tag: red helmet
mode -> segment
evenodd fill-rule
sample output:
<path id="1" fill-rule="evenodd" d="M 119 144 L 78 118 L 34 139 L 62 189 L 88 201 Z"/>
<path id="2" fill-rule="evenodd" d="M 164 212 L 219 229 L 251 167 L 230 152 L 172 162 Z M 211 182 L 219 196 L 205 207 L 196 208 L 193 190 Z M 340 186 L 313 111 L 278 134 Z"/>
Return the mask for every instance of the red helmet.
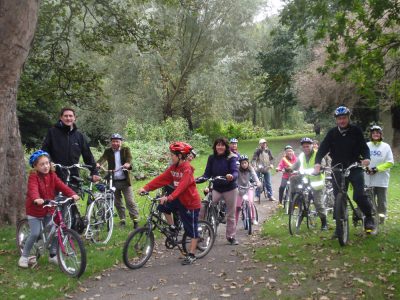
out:
<path id="1" fill-rule="evenodd" d="M 173 142 L 169 147 L 170 151 L 177 154 L 180 153 L 184 155 L 188 155 L 193 148 L 192 146 L 184 142 Z"/>

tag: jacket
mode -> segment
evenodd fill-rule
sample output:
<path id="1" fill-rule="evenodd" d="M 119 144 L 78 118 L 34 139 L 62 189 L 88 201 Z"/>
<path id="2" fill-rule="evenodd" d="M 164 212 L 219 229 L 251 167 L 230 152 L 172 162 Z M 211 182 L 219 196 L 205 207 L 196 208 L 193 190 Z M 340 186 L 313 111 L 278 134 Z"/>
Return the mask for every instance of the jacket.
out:
<path id="1" fill-rule="evenodd" d="M 98 174 L 95 161 L 90 149 L 88 142 L 81 132 L 79 132 L 75 124 L 74 125 L 72 131 L 69 126 L 65 126 L 60 120 L 55 126 L 49 129 L 41 148 L 45 151 L 49 153 L 52 161 L 61 165 L 68 166 L 79 163 L 80 156 L 82 155 L 84 163 L 92 166 L 91 175 Z M 64 182 L 66 179 L 66 174 L 57 167 L 57 174 Z M 79 169 L 71 169 L 71 176 L 79 176 Z"/>
<path id="2" fill-rule="evenodd" d="M 297 157 L 294 155 L 293 154 L 291 161 L 288 157 L 284 156 L 279 163 L 277 169 L 281 171 L 284 171 L 282 177 L 282 178 L 287 179 L 292 176 L 292 173 L 290 172 L 286 172 L 285 169 L 288 168 L 292 167 L 297 161 Z"/>
<path id="3" fill-rule="evenodd" d="M 340 163 L 346 168 L 354 162 L 358 162 L 362 159 L 370 159 L 370 151 L 365 140 L 361 129 L 354 125 L 350 124 L 347 130 L 343 132 L 339 131 L 338 127 L 330 129 L 324 139 L 321 143 L 316 156 L 315 163 L 320 164 L 322 160 L 329 152 L 332 159 L 332 167 Z"/>
<path id="4" fill-rule="evenodd" d="M 208 159 L 205 171 L 202 177 L 207 178 L 207 179 L 212 177 L 219 176 L 225 176 L 230 173 L 233 177 L 233 181 L 216 180 L 213 185 L 214 190 L 221 193 L 233 190 L 238 187 L 236 181 L 238 177 L 238 171 L 237 156 L 231 153 L 228 157 L 216 155 L 210 155 Z"/>
<path id="5" fill-rule="evenodd" d="M 270 166 L 274 158 L 273 157 L 271 152 L 269 148 L 267 148 L 264 150 L 260 148 L 257 148 L 253 155 L 252 162 L 252 164 L 257 172 L 265 173 L 269 172 Z"/>
<path id="6" fill-rule="evenodd" d="M 177 166 L 175 164 L 171 165 L 168 169 L 144 186 L 145 191 L 151 191 L 164 186 L 171 184 L 176 188 L 168 197 L 168 201 L 171 201 L 177 198 L 185 208 L 190 210 L 199 209 L 201 208 L 201 199 L 196 187 L 196 184 L 194 178 L 194 168 L 190 164 L 190 163 L 186 161 Z"/>
<path id="7" fill-rule="evenodd" d="M 111 148 L 107 148 L 97 162 L 97 163 L 101 164 L 106 161 L 107 161 L 108 167 L 111 171 L 115 169 L 115 159 L 114 150 Z M 127 163 L 131 164 L 132 160 L 132 156 L 129 148 L 127 147 L 122 146 L 120 150 L 121 164 L 123 166 L 126 162 Z M 131 180 L 130 175 L 128 171 L 124 171 L 125 176 L 127 182 L 130 187 L 131 184 Z"/>
<path id="8" fill-rule="evenodd" d="M 65 196 L 70 197 L 76 194 L 73 190 L 63 183 L 59 177 L 52 170 L 47 174 L 43 174 L 32 171 L 29 176 L 28 181 L 26 200 L 25 206 L 27 215 L 40 218 L 45 216 L 49 213 L 52 213 L 53 209 L 43 208 L 43 206 L 34 204 L 33 200 L 38 199 L 51 200 L 55 199 L 56 195 L 60 192 Z"/>

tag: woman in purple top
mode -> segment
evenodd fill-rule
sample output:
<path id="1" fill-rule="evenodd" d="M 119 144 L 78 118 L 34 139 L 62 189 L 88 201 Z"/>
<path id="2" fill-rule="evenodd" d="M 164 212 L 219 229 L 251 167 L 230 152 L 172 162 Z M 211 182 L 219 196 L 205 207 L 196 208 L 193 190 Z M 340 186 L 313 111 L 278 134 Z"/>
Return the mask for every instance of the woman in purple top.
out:
<path id="1" fill-rule="evenodd" d="M 236 181 L 238 176 L 237 157 L 236 155 L 230 152 L 227 139 L 223 138 L 217 138 L 213 145 L 213 150 L 214 154 L 209 156 L 204 174 L 202 177 L 206 178 L 210 178 L 218 176 L 224 176 L 227 180 L 216 180 L 213 185 L 212 198 L 214 203 L 218 202 L 221 198 L 225 199 L 227 210 L 227 216 L 226 237 L 229 243 L 233 245 L 239 244 L 235 238 L 236 233 L 235 218 L 236 202 L 238 191 Z M 200 215 L 202 215 L 201 211 Z"/>

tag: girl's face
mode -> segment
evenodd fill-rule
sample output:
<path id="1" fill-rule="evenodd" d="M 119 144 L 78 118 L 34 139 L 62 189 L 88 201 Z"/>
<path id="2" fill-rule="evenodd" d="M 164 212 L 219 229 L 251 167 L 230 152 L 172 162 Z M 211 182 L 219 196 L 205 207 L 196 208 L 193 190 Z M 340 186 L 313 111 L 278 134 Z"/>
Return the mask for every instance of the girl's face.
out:
<path id="1" fill-rule="evenodd" d="M 42 157 L 39 157 L 34 166 L 34 169 L 38 172 L 44 174 L 45 174 L 49 173 L 50 169 L 50 162 L 49 158 L 45 156 L 40 156 Z"/>
<path id="2" fill-rule="evenodd" d="M 375 130 L 371 132 L 371 137 L 373 141 L 380 141 L 381 139 L 381 133 L 379 131 Z"/>
<path id="3" fill-rule="evenodd" d="M 291 149 L 287 149 L 285 152 L 286 156 L 291 158 L 294 154 L 294 151 Z"/>
<path id="4" fill-rule="evenodd" d="M 180 161 L 178 156 L 175 154 L 171 152 L 170 154 L 171 158 L 172 164 L 176 164 Z"/>
<path id="5" fill-rule="evenodd" d="M 247 169 L 249 166 L 249 162 L 246 160 L 244 160 L 240 162 L 240 165 L 242 169 Z"/>
<path id="6" fill-rule="evenodd" d="M 216 151 L 218 155 L 224 155 L 226 150 L 226 148 L 225 144 L 221 143 L 218 143 L 216 146 Z"/>

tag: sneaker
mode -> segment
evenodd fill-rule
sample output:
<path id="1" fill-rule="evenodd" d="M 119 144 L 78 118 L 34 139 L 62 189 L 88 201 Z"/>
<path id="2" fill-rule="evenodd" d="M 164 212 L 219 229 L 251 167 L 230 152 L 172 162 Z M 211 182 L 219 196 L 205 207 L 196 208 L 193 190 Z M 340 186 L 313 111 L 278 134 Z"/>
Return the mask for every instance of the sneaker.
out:
<path id="1" fill-rule="evenodd" d="M 228 242 L 232 245 L 238 245 L 239 244 L 237 240 L 235 238 L 231 237 L 226 239 L 228 240 Z"/>
<path id="2" fill-rule="evenodd" d="M 133 228 L 136 229 L 137 229 L 139 224 L 137 223 L 139 222 L 135 221 L 133 223 Z"/>
<path id="3" fill-rule="evenodd" d="M 258 225 L 258 221 L 257 220 L 253 220 L 252 223 L 254 225 Z"/>
<path id="4" fill-rule="evenodd" d="M 386 218 L 385 214 L 380 213 L 379 216 L 379 224 L 384 224 Z"/>
<path id="5" fill-rule="evenodd" d="M 271 201 L 276 201 L 276 199 L 272 196 L 270 196 L 268 200 Z"/>
<path id="6" fill-rule="evenodd" d="M 197 259 L 194 255 L 195 254 L 189 253 L 184 259 L 181 264 L 184 265 L 189 265 L 194 263 Z"/>
<path id="7" fill-rule="evenodd" d="M 178 233 L 178 228 L 174 225 L 169 225 L 169 229 L 170 233 L 172 233 L 174 235 Z"/>
<path id="8" fill-rule="evenodd" d="M 50 257 L 50 255 L 48 259 L 49 263 L 51 263 L 57 265 L 58 265 L 58 261 L 57 256 Z"/>
<path id="9" fill-rule="evenodd" d="M 23 256 L 22 255 L 19 259 L 18 264 L 19 267 L 23 268 L 27 268 L 29 267 L 28 262 L 28 258 Z"/>
<path id="10" fill-rule="evenodd" d="M 284 207 L 282 203 L 279 203 L 278 206 L 278 208 L 283 208 Z"/>
<path id="11" fill-rule="evenodd" d="M 120 220 L 120 223 L 119 223 L 121 227 L 125 227 L 126 225 L 126 221 L 124 220 Z"/>
<path id="12" fill-rule="evenodd" d="M 321 225 L 321 231 L 327 231 L 328 230 L 328 226 L 325 224 L 326 225 Z"/>
<path id="13" fill-rule="evenodd" d="M 365 217 L 365 221 L 364 226 L 365 231 L 374 231 L 375 229 L 375 223 L 373 218 L 371 217 Z"/>

